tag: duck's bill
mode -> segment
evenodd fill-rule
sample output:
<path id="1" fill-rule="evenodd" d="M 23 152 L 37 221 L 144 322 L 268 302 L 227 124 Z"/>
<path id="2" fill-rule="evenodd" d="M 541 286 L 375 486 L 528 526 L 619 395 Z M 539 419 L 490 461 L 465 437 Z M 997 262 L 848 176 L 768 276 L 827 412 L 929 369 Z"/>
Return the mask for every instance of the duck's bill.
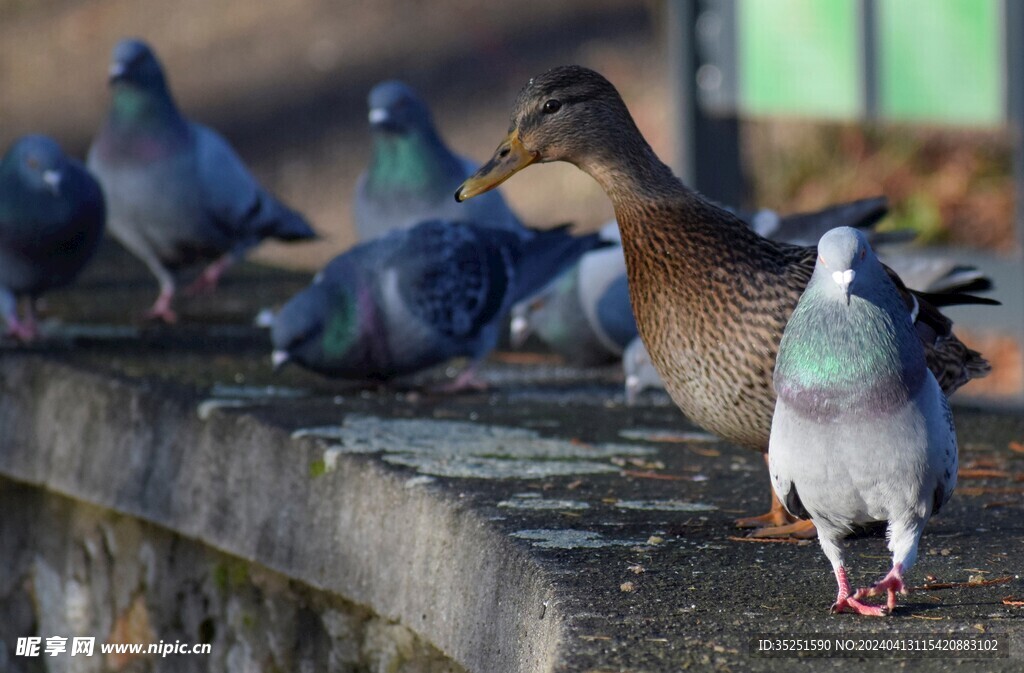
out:
<path id="1" fill-rule="evenodd" d="M 492 158 L 473 175 L 465 181 L 455 193 L 456 201 L 461 202 L 495 188 L 514 174 L 538 160 L 538 155 L 526 149 L 519 140 L 517 132 L 513 132 L 497 149 Z"/>

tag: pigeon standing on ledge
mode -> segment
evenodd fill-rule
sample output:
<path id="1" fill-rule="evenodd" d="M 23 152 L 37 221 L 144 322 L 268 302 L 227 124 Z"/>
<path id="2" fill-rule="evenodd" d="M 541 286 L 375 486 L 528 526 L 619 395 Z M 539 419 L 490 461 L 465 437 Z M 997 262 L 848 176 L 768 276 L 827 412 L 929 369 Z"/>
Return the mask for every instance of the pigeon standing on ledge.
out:
<path id="1" fill-rule="evenodd" d="M 926 363 L 924 351 L 903 297 L 861 233 L 849 228 L 837 228 L 821 238 L 815 270 L 787 325 L 779 347 L 774 376 L 777 398 L 769 444 L 769 469 L 774 491 L 791 515 L 813 520 L 822 549 L 832 564 L 839 590 L 832 611 L 881 616 L 895 608 L 896 593 L 905 593 L 903 578 L 916 560 L 918 544 L 926 522 L 950 497 L 957 479 L 957 441 L 946 397 Z M 892 570 L 875 586 L 852 593 L 847 577 L 841 540 L 856 527 L 875 522 L 886 522 L 888 546 L 893 556 Z M 864 597 L 887 594 L 885 607 L 861 602 Z"/>
<path id="2" fill-rule="evenodd" d="M 582 254 L 603 244 L 596 234 L 574 237 L 563 228 L 534 231 L 526 241 L 514 233 L 461 222 L 434 220 L 360 244 L 332 260 L 315 278 L 313 284 L 291 299 L 276 316 L 272 331 L 275 367 L 291 361 L 323 374 L 366 380 L 384 380 L 416 372 L 455 357 L 470 357 L 473 363 L 447 388 L 452 391 L 484 385 L 475 376 L 475 367 L 497 344 L 502 322 L 513 303 L 533 293 L 578 260 Z"/>
<path id="3" fill-rule="evenodd" d="M 427 105 L 413 89 L 400 81 L 391 80 L 377 84 L 368 95 L 369 119 L 372 135 L 372 153 L 369 168 L 358 179 L 354 206 L 355 224 L 360 242 L 370 240 L 396 229 L 407 229 L 428 219 L 446 219 L 470 221 L 479 225 L 528 235 L 529 230 L 524 228 L 497 191 L 471 203 L 457 204 L 450 195 L 478 167 L 474 162 L 456 155 L 447 147 L 435 128 Z"/>
<path id="4" fill-rule="evenodd" d="M 21 341 L 32 341 L 38 334 L 35 315 L 35 301 L 45 291 L 68 284 L 77 276 L 93 255 L 102 237 L 105 218 L 104 198 L 99 185 L 80 163 L 66 156 L 56 142 L 45 136 L 28 135 L 15 142 L 0 162 L 0 317 L 6 324 L 6 333 Z M 26 297 L 24 319 L 18 319 L 17 298 Z"/>
<path id="5" fill-rule="evenodd" d="M 301 215 L 281 203 L 258 183 L 232 148 L 217 132 L 187 119 L 179 111 L 169 91 L 161 65 L 149 47 L 139 40 L 125 39 L 116 45 L 109 74 L 112 92 L 111 108 L 90 150 L 88 164 L 101 183 L 107 199 L 110 232 L 150 269 L 160 284 L 160 295 L 146 316 L 172 323 L 177 319 L 172 304 L 176 291 L 175 270 L 200 262 L 214 260 L 187 290 L 190 294 L 214 290 L 224 270 L 267 237 L 291 241 L 316 238 L 315 232 Z"/>

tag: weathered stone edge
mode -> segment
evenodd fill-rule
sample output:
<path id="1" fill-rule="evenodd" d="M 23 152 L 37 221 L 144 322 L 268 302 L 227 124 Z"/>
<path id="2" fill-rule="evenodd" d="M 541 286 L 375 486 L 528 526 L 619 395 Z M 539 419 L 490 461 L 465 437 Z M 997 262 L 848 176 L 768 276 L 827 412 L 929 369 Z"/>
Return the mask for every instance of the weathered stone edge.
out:
<path id="1" fill-rule="evenodd" d="M 551 583 L 533 559 L 439 487 L 407 484 L 404 479 L 370 460 L 340 456 L 335 469 L 316 477 L 309 467 L 322 458 L 323 448 L 317 442 L 292 440 L 286 432 L 245 413 L 214 414 L 208 421 L 199 420 L 188 394 L 169 385 L 116 379 L 37 355 L 8 355 L 0 361 L 0 470 L 8 477 L 151 522 L 365 606 L 382 616 L 402 622 L 471 671 L 547 672 L 556 666 L 562 641 L 561 620 Z"/>

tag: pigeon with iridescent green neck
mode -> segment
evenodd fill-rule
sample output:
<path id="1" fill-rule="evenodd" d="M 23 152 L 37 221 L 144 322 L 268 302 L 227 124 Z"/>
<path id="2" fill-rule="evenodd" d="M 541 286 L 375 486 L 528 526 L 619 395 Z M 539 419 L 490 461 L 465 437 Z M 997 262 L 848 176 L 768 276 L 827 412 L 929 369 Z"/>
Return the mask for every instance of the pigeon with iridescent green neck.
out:
<path id="1" fill-rule="evenodd" d="M 503 321 L 513 303 L 537 290 L 578 260 L 582 254 L 604 243 L 594 234 L 574 238 L 563 228 L 536 230 L 525 240 L 514 233 L 461 222 L 433 220 L 358 245 L 332 260 L 307 288 L 291 299 L 276 316 L 272 331 L 274 365 L 291 361 L 327 375 L 366 380 L 386 380 L 421 370 L 457 357 L 468 357 L 473 362 L 447 389 L 454 390 L 483 385 L 475 376 L 475 367 L 496 346 Z"/>
<path id="2" fill-rule="evenodd" d="M 21 341 L 30 341 L 36 337 L 35 302 L 45 291 L 69 284 L 91 259 L 102 236 L 105 218 L 105 209 L 103 195 L 96 181 L 79 162 L 66 156 L 56 142 L 45 136 L 29 134 L 15 142 L 0 162 L 0 318 L 6 325 L 7 334 Z M 17 301 L 20 296 L 25 298 L 24 319 L 18 316 Z"/>
<path id="3" fill-rule="evenodd" d="M 821 238 L 815 269 L 783 333 L 774 370 L 774 386 L 777 397 L 769 443 L 769 468 L 774 492 L 791 515 L 813 520 L 821 547 L 831 563 L 839 589 L 832 611 L 880 616 L 894 609 L 897 593 L 906 593 L 904 578 L 916 559 L 919 540 L 926 522 L 949 499 L 957 480 L 957 442 L 947 398 L 927 364 L 924 350 L 903 295 L 859 231 L 839 227 Z M 890 572 L 876 585 L 853 593 L 847 577 L 842 541 L 855 527 L 884 521 L 893 562 Z M 887 596 L 886 606 L 869 605 L 862 599 L 879 594 Z"/>
<path id="4" fill-rule="evenodd" d="M 112 93 L 111 109 L 89 152 L 88 166 L 99 179 L 107 198 L 110 232 L 131 252 L 144 262 L 159 282 L 161 292 L 147 316 L 171 323 L 177 319 L 171 305 L 177 290 L 176 271 L 199 262 L 212 261 L 188 290 L 192 293 L 214 290 L 223 272 L 265 238 L 292 241 L 315 238 L 315 232 L 301 215 L 283 204 L 260 185 L 228 143 L 213 130 L 188 120 L 180 113 L 170 93 L 159 60 L 144 42 L 128 39 L 116 44 L 109 74 Z"/>
<path id="5" fill-rule="evenodd" d="M 369 168 L 358 180 L 354 208 L 355 223 L 360 242 L 370 240 L 396 229 L 407 229 L 427 219 L 447 219 L 471 221 L 478 225 L 516 232 L 523 236 L 528 233 L 497 191 L 471 203 L 457 204 L 450 196 L 458 185 L 477 169 L 477 164 L 455 154 L 447 147 L 434 126 L 430 110 L 417 92 L 402 82 L 391 80 L 377 84 L 368 95 L 369 119 L 372 135 L 372 153 Z"/>

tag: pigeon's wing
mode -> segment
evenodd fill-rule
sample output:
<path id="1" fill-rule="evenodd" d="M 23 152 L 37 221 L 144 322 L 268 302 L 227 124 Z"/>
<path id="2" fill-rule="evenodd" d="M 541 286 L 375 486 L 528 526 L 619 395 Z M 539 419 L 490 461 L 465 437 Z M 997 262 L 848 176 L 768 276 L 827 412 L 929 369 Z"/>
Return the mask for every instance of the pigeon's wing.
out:
<path id="1" fill-rule="evenodd" d="M 416 227 L 401 250 L 394 256 L 400 296 L 410 312 L 442 334 L 455 338 L 472 337 L 495 319 L 503 308 L 512 275 L 507 251 L 494 242 L 494 238 L 514 238 L 509 234 L 488 230 L 477 230 L 469 225 L 445 221 L 433 221 Z"/>
<path id="2" fill-rule="evenodd" d="M 315 237 L 315 233 L 301 215 L 285 206 L 262 187 L 248 170 L 241 159 L 224 139 L 213 130 L 198 124 L 191 124 L 194 140 L 196 169 L 203 195 L 203 204 L 213 223 L 234 240 L 259 239 L 270 236 L 286 240 L 296 240 Z"/>

